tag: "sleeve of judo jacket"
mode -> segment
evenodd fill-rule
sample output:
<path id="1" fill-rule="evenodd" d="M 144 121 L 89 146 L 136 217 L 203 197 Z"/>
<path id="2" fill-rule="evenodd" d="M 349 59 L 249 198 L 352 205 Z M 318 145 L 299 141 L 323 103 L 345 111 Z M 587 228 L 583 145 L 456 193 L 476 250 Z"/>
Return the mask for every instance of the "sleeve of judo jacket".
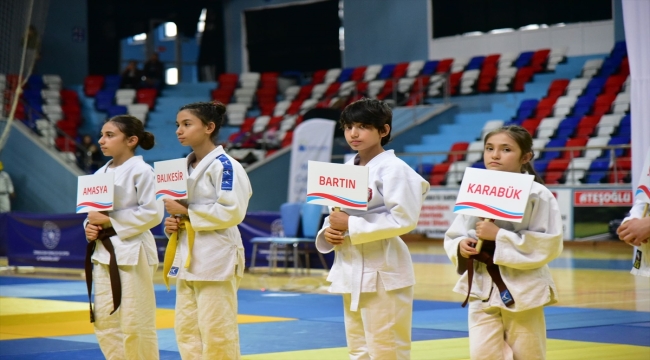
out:
<path id="1" fill-rule="evenodd" d="M 223 167 L 219 161 L 215 161 L 206 172 L 205 176 L 209 176 L 216 192 L 216 201 L 212 203 L 202 204 L 190 204 L 188 208 L 188 212 L 191 224 L 195 231 L 210 231 L 226 229 L 238 225 L 244 220 L 247 210 L 248 205 L 252 192 L 249 179 L 245 171 L 241 165 L 232 160 L 234 176 L 232 190 L 225 190 L 221 187 L 223 171 Z"/>

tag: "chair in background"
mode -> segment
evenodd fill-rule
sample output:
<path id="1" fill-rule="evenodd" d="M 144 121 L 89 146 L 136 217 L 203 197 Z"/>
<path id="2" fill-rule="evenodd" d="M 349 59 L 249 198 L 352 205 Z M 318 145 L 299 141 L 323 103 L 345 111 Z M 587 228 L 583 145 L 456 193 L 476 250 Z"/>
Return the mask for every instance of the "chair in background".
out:
<path id="1" fill-rule="evenodd" d="M 280 208 L 281 220 L 284 232 L 283 236 L 259 237 L 255 237 L 250 241 L 253 245 L 253 252 L 250 266 L 250 270 L 254 269 L 259 244 L 268 244 L 270 253 L 269 264 L 269 271 L 271 272 L 277 267 L 278 255 L 278 249 L 281 247 L 286 250 L 291 245 L 293 256 L 293 263 L 296 273 L 300 267 L 300 244 L 304 244 L 315 243 L 315 238 L 319 229 L 322 207 L 318 205 L 298 203 L 283 203 Z M 289 260 L 287 252 L 285 253 L 284 262 L 285 269 L 287 268 Z M 298 237 L 298 232 L 302 222 L 304 237 Z M 327 269 L 326 263 L 323 256 L 319 252 L 319 256 L 323 266 Z M 306 262 L 309 267 L 309 252 L 306 248 L 303 252 L 307 257 Z"/>

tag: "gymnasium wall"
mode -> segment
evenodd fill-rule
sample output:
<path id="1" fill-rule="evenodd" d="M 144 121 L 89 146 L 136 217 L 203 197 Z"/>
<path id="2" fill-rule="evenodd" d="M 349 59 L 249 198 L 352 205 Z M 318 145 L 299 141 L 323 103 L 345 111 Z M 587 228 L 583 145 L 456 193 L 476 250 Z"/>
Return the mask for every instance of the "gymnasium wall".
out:
<path id="1" fill-rule="evenodd" d="M 478 36 L 454 36 L 430 39 L 429 48 L 429 59 L 435 59 L 462 57 L 468 57 L 498 53 L 532 51 L 547 48 L 568 47 L 568 56 L 578 56 L 609 53 L 614 45 L 614 21 L 610 20 L 598 21 L 569 24 L 562 27 L 552 27 L 533 30 L 519 31 L 497 34 L 485 34 Z"/>
<path id="2" fill-rule="evenodd" d="M 44 34 L 41 34 L 41 56 L 37 62 L 34 73 L 47 74 L 59 74 L 62 78 L 64 86 L 68 86 L 76 84 L 81 84 L 88 73 L 88 40 L 87 17 L 88 17 L 86 0 L 55 0 L 50 1 Z"/>
<path id="3" fill-rule="evenodd" d="M 12 211 L 55 214 L 68 213 L 74 213 L 76 205 L 77 177 L 85 174 L 56 157 L 52 156 L 53 150 L 48 149 L 39 141 L 33 132 L 20 122 L 15 122 L 1 157 L 5 170 L 11 176 L 16 196 L 12 201 Z"/>

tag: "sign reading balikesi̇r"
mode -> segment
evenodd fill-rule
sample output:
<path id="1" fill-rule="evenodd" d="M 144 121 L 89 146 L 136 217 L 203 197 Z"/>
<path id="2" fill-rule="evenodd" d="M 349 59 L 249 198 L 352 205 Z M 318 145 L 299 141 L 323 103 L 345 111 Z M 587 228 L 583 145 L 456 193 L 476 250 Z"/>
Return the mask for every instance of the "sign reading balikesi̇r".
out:
<path id="1" fill-rule="evenodd" d="M 163 198 L 167 198 L 176 200 L 188 198 L 187 187 L 187 180 L 188 176 L 187 171 L 187 160 L 184 158 L 171 160 L 154 162 L 154 167 L 156 178 L 156 184 L 155 188 L 156 192 L 156 200 Z"/>
<path id="2" fill-rule="evenodd" d="M 532 175 L 472 168 L 466 168 L 454 209 L 454 213 L 520 223 L 523 219 L 534 176 Z"/>
<path id="3" fill-rule="evenodd" d="M 364 166 L 345 165 L 314 161 L 308 161 L 308 168 L 307 195 L 306 202 L 315 204 L 352 209 L 363 210 L 367 210 L 368 202 L 368 168 Z"/>
<path id="4" fill-rule="evenodd" d="M 78 181 L 77 200 L 76 213 L 86 213 L 92 211 L 108 211 L 113 209 L 114 187 L 114 172 L 89 175 L 79 176 Z"/>

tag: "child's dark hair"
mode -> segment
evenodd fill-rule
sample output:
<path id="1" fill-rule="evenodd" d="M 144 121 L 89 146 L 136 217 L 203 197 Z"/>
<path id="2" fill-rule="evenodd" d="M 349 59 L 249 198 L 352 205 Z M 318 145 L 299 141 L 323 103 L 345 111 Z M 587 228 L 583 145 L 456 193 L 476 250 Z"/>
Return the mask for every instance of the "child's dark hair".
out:
<path id="1" fill-rule="evenodd" d="M 543 179 L 537 174 L 532 165 L 532 160 L 534 156 L 534 153 L 532 149 L 533 142 L 531 134 L 523 127 L 516 125 L 509 126 L 503 126 L 492 131 L 487 134 L 484 139 L 484 145 L 491 136 L 501 133 L 505 133 L 517 143 L 522 152 L 522 157 L 529 153 L 531 154 L 531 160 L 522 165 L 522 171 L 535 176 L 535 181 L 541 184 L 544 184 Z"/>
<path id="2" fill-rule="evenodd" d="M 215 130 L 210 134 L 211 140 L 215 141 L 221 127 L 224 122 L 224 115 L 226 111 L 226 107 L 222 103 L 214 101 L 216 102 L 199 102 L 187 104 L 179 109 L 179 112 L 184 110 L 188 111 L 201 120 L 203 124 L 207 126 L 211 123 L 215 123 Z"/>
<path id="3" fill-rule="evenodd" d="M 144 130 L 143 122 L 139 119 L 130 115 L 117 115 L 107 120 L 106 123 L 111 122 L 128 138 L 135 135 L 138 139 L 137 148 L 138 144 L 142 149 L 147 150 L 152 149 L 155 143 L 155 139 L 153 134 Z"/>
<path id="4" fill-rule="evenodd" d="M 339 122 L 340 127 L 343 129 L 348 125 L 355 123 L 360 123 L 370 125 L 377 129 L 382 136 L 385 130 L 385 125 L 388 124 L 389 128 L 388 133 L 381 140 L 381 145 L 384 146 L 389 142 L 392 129 L 392 110 L 385 102 L 374 99 L 363 98 L 350 104 L 343 110 Z"/>

